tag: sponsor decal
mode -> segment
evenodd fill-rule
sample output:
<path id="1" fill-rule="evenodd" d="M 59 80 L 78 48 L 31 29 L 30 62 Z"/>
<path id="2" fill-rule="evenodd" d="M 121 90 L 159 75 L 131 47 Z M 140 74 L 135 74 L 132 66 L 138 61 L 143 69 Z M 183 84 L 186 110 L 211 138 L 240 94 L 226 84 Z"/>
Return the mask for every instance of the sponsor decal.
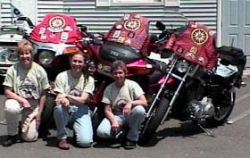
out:
<path id="1" fill-rule="evenodd" d="M 199 29 L 194 29 L 191 34 L 191 38 L 195 44 L 200 45 L 204 44 L 208 39 L 208 34 L 205 30 L 198 28 Z"/>
<path id="2" fill-rule="evenodd" d="M 124 26 L 125 29 L 129 31 L 135 31 L 139 29 L 141 25 L 140 20 L 136 19 L 133 19 L 125 21 Z"/>
<path id="3" fill-rule="evenodd" d="M 52 17 L 49 21 L 49 27 L 50 27 L 49 29 L 53 32 L 59 32 L 63 31 L 63 29 L 66 23 L 65 24 L 65 19 L 63 17 L 59 16 L 54 16 L 56 17 Z"/>

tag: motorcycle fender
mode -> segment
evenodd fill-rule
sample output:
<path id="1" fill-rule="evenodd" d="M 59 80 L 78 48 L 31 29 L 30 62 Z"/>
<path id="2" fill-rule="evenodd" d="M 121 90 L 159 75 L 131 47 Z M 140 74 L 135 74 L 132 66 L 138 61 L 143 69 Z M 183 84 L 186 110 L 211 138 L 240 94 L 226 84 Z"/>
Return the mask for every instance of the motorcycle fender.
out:
<path id="1" fill-rule="evenodd" d="M 174 78 L 170 76 L 167 78 L 167 76 L 163 76 L 158 82 L 159 85 L 160 83 L 160 85 L 164 83 L 164 80 L 168 80 L 167 81 L 165 84 L 170 86 L 174 84 L 175 83 L 175 79 Z"/>

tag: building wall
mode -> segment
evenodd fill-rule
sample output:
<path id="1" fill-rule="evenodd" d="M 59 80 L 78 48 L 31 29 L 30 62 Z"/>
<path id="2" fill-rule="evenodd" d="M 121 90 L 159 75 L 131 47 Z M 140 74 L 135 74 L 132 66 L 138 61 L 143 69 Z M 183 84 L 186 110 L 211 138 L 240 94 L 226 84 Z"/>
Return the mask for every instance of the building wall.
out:
<path id="1" fill-rule="evenodd" d="M 150 6 L 146 5 L 136 6 L 125 6 L 117 7 L 119 6 L 105 7 L 96 7 L 96 1 L 94 0 L 37 0 L 37 13 L 32 14 L 37 14 L 37 18 L 35 23 L 39 22 L 45 14 L 50 13 L 66 13 L 75 17 L 76 17 L 78 23 L 83 24 L 87 26 L 91 32 L 106 32 L 112 25 L 115 21 L 122 17 L 124 13 L 131 12 L 135 12 L 140 14 L 152 20 L 150 29 L 152 32 L 156 32 L 154 25 L 157 20 L 164 22 L 169 27 L 177 27 L 184 24 L 187 19 L 192 20 L 203 23 L 213 30 L 216 30 L 216 15 L 217 0 L 180 0 L 180 7 L 166 7 L 163 5 L 156 5 Z M 6 17 L 10 15 L 11 9 L 1 9 L 2 17 L 5 16 Z M 5 18 L 2 22 L 7 24 L 11 22 L 11 19 Z M 12 0 L 0 0 L 5 2 L 9 2 Z"/>

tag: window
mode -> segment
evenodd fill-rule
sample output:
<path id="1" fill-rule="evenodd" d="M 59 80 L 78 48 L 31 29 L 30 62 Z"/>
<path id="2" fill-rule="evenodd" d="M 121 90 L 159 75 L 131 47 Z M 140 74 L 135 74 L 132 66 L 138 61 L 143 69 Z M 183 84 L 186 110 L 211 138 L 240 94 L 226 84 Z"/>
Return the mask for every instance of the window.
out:
<path id="1" fill-rule="evenodd" d="M 141 5 L 139 4 L 148 5 L 157 5 L 174 6 L 179 6 L 180 2 L 180 0 L 96 0 L 96 5 L 99 6 L 117 6 L 132 5 L 130 6 L 135 5 Z"/>
<path id="2" fill-rule="evenodd" d="M 114 3 L 157 3 L 163 1 L 161 0 L 111 0 L 113 4 Z"/>

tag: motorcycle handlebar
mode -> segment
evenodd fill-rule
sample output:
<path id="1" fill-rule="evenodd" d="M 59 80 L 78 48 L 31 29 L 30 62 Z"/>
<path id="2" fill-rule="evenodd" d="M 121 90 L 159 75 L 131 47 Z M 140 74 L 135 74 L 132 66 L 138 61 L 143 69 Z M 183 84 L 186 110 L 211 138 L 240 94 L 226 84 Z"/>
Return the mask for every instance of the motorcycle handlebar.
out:
<path id="1" fill-rule="evenodd" d="M 159 36 L 158 38 L 159 40 L 155 42 L 158 43 L 164 41 L 169 38 L 169 36 L 173 34 L 173 33 L 177 33 L 183 31 L 186 27 L 187 26 L 183 26 L 176 28 L 171 28 L 173 27 L 172 25 L 170 29 L 166 29 L 166 25 L 159 21 L 157 21 L 155 26 L 156 26 L 158 30 L 162 31 L 162 32 Z"/>

